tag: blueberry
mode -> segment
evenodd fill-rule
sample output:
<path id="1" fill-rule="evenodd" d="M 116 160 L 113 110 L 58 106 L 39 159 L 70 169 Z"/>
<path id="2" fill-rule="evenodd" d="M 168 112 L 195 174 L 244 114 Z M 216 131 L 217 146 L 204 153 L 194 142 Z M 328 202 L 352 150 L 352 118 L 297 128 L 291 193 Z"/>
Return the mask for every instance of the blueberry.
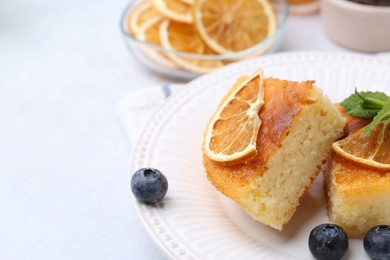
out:
<path id="1" fill-rule="evenodd" d="M 379 260 L 390 259 L 390 226 L 386 225 L 379 225 L 372 228 L 368 231 L 364 237 L 363 244 L 364 248 L 366 252 L 371 258 L 375 260 Z"/>
<path id="2" fill-rule="evenodd" d="M 159 170 L 152 168 L 141 168 L 134 173 L 131 179 L 131 188 L 132 192 L 137 199 L 142 202 L 147 203 L 156 203 L 162 200 L 166 194 L 168 189 L 168 182 L 166 178 Z"/>
<path id="3" fill-rule="evenodd" d="M 308 242 L 309 248 L 312 254 L 316 259 L 321 260 L 333 260 L 340 259 L 344 256 L 347 251 L 349 244 L 348 238 L 344 230 L 340 226 L 333 224 L 326 223 L 317 226 L 311 231 Z"/>

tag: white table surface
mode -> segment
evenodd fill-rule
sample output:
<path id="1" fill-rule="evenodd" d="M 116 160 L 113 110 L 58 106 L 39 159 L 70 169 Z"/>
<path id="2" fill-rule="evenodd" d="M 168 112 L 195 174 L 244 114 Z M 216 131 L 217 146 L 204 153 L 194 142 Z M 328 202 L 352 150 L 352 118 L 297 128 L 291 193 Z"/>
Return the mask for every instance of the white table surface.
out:
<path id="1" fill-rule="evenodd" d="M 163 255 L 143 229 L 132 207 L 128 173 L 128 157 L 131 146 L 126 139 L 120 124 L 116 108 L 117 102 L 125 93 L 143 87 L 173 81 L 154 74 L 138 64 L 129 53 L 122 40 L 119 28 L 119 18 L 123 8 L 128 4 L 126 0 L 110 1 L 106 0 L 62 1 L 56 0 L 20 1 L 2 0 L 0 4 L 0 210 L 0 259 L 164 259 Z M 281 51 L 315 50 L 328 51 L 348 51 L 328 40 L 322 29 L 319 15 L 301 17 L 290 17 Z"/>

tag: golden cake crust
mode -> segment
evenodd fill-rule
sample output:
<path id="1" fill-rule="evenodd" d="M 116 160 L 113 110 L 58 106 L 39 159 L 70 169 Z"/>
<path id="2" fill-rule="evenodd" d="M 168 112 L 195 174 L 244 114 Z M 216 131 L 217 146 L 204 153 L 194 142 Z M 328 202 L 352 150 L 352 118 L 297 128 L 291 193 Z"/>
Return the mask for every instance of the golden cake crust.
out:
<path id="1" fill-rule="evenodd" d="M 288 130 L 294 117 L 300 112 L 303 106 L 312 103 L 313 100 L 308 99 L 310 92 L 313 87 L 314 81 L 295 82 L 270 78 L 264 80 L 264 103 L 263 107 L 259 113 L 259 116 L 262 121 L 262 125 L 259 131 L 256 145 L 258 154 L 254 159 L 248 162 L 231 166 L 221 165 L 211 160 L 203 153 L 203 161 L 209 181 L 221 192 L 234 200 L 239 200 L 245 190 L 244 189 L 248 184 L 252 178 L 262 175 L 267 170 L 266 164 L 271 155 L 279 148 L 284 137 L 288 134 Z"/>
<path id="2" fill-rule="evenodd" d="M 368 194 L 372 192 L 377 192 L 381 190 L 390 190 L 390 171 L 385 171 L 377 170 L 359 165 L 345 159 L 335 154 L 335 168 L 333 172 L 335 184 L 338 186 L 338 192 L 342 193 L 346 196 L 357 194 Z"/>
<path id="3" fill-rule="evenodd" d="M 357 164 L 334 153 L 329 169 L 325 173 L 325 190 L 329 220 L 343 227 L 350 237 L 357 237 L 361 236 L 374 226 L 380 224 L 390 224 L 390 202 L 389 198 L 390 192 L 390 171 L 386 170 L 380 170 Z M 358 118 L 351 115 L 347 115 L 342 107 L 338 105 L 338 109 L 347 120 L 347 124 L 345 128 L 346 135 L 352 134 L 368 124 L 372 120 Z"/>
<path id="4" fill-rule="evenodd" d="M 341 189 L 340 191 L 347 193 L 353 193 L 368 192 L 371 190 L 376 190 L 385 184 L 387 188 L 390 188 L 390 171 L 374 169 L 370 167 L 366 167 L 360 164 L 356 164 L 349 160 L 343 158 L 335 153 L 334 158 L 335 168 L 333 173 L 334 175 L 334 180 L 336 184 L 340 185 Z M 338 108 L 343 116 L 348 120 L 345 129 L 346 135 L 352 134 L 370 123 L 372 119 L 365 119 L 346 114 L 344 109 L 338 104 Z M 389 180 L 383 181 L 389 177 Z"/>

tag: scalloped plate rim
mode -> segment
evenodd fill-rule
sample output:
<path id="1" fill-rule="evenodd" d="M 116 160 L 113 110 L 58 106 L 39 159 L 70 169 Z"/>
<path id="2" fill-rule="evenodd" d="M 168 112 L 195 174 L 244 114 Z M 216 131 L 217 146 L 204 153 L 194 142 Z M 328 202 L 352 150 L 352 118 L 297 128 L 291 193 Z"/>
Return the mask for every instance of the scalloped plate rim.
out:
<path id="1" fill-rule="evenodd" d="M 172 112 L 174 106 L 172 101 L 182 98 L 181 96 L 192 99 L 193 95 L 207 87 L 206 82 L 214 78 L 223 77 L 224 73 L 232 70 L 236 70 L 242 72 L 249 72 L 260 66 L 266 71 L 269 66 L 276 66 L 281 65 L 281 62 L 285 61 L 284 65 L 292 62 L 296 62 L 300 64 L 310 62 L 320 62 L 329 61 L 333 62 L 337 60 L 342 62 L 345 60 L 356 60 L 374 63 L 380 65 L 387 66 L 390 70 L 390 62 L 380 58 L 380 54 L 376 57 L 371 55 L 355 53 L 333 52 L 299 51 L 301 52 L 289 52 L 275 53 L 252 59 L 230 64 L 220 69 L 197 78 L 188 83 L 183 86 L 187 91 L 179 91 L 168 98 L 163 105 L 161 109 L 165 109 Z M 147 206 L 139 202 L 131 195 L 134 208 L 139 219 L 145 230 L 165 255 L 170 258 L 181 258 L 173 251 L 182 250 L 189 250 L 179 243 L 178 247 L 174 249 L 167 245 L 162 237 L 158 235 L 154 227 L 149 223 L 146 215 L 152 213 L 160 215 L 159 211 L 160 205 L 153 207 Z M 137 168 L 137 156 L 141 153 L 137 150 L 141 145 L 143 139 L 148 139 L 148 135 L 154 137 L 152 133 L 156 134 L 157 130 L 150 132 L 148 127 L 153 123 L 160 122 L 160 125 L 157 124 L 156 129 L 163 126 L 157 113 L 149 119 L 147 124 L 143 128 L 144 130 L 137 141 L 132 147 L 130 155 L 130 166 L 129 175 L 130 179 L 132 174 Z M 195 259 L 193 252 L 188 252 L 190 256 L 187 259 Z M 162 120 L 167 120 L 170 116 L 164 115 Z M 147 150 L 141 158 L 147 158 Z M 287 255 L 285 259 L 296 259 Z M 148 141 L 146 145 L 150 147 L 153 146 Z M 179 102 L 180 106 L 184 104 Z M 232 76 L 231 74 L 226 76 Z"/>

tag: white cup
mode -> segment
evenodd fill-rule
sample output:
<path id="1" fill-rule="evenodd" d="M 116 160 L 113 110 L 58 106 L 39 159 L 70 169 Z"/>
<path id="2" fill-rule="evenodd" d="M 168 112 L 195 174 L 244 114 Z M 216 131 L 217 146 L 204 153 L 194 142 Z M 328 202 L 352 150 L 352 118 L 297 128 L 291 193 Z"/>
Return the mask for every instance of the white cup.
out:
<path id="1" fill-rule="evenodd" d="M 390 6 L 376 6 L 357 3 L 346 0 L 321 0 L 321 14 L 324 27 L 327 34 L 334 42 L 344 46 L 358 51 L 369 52 L 381 52 L 390 51 Z"/>

